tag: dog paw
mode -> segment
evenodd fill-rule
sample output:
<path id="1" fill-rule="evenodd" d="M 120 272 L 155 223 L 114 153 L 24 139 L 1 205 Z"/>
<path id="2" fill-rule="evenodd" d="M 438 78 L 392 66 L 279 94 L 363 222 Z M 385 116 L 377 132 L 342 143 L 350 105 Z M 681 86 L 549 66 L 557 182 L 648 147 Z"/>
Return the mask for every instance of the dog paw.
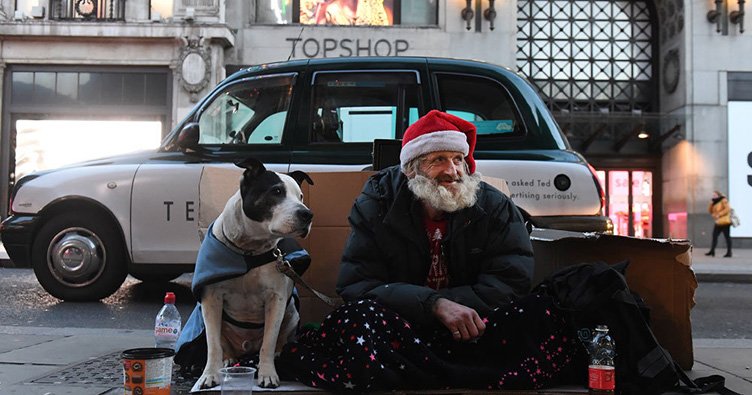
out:
<path id="1" fill-rule="evenodd" d="M 200 389 L 207 389 L 215 387 L 221 384 L 220 379 L 218 372 L 213 373 L 209 373 L 205 371 L 202 375 L 197 381 Z"/>
<path id="2" fill-rule="evenodd" d="M 280 382 L 279 376 L 274 368 L 268 368 L 260 367 L 259 370 L 257 381 L 258 386 L 265 388 L 276 388 L 279 386 Z"/>

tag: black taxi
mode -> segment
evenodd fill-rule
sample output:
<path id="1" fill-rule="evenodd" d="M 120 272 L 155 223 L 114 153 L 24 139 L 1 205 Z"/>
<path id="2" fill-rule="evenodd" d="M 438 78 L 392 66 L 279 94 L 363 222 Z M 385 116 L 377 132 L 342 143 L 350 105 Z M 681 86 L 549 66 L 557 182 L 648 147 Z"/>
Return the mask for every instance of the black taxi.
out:
<path id="1" fill-rule="evenodd" d="M 378 57 L 368 58 L 310 59 L 257 65 L 237 71 L 219 84 L 166 136 L 158 150 L 105 158 L 33 174 L 18 181 L 12 192 L 11 215 L 3 222 L 0 237 L 15 266 L 32 266 L 42 286 L 55 297 L 68 300 L 98 300 L 115 292 L 129 273 L 142 280 L 168 280 L 192 269 L 200 243 L 198 228 L 199 183 L 203 172 L 212 167 L 231 167 L 239 158 L 256 157 L 274 171 L 341 172 L 369 170 L 384 165 L 377 143 L 398 141 L 407 127 L 433 108 L 448 112 L 474 123 L 479 131 L 476 149 L 477 172 L 506 180 L 512 198 L 533 226 L 578 231 L 610 231 L 610 222 L 603 214 L 604 195 L 593 168 L 571 147 L 532 86 L 522 76 L 497 65 L 468 60 L 416 57 Z"/>

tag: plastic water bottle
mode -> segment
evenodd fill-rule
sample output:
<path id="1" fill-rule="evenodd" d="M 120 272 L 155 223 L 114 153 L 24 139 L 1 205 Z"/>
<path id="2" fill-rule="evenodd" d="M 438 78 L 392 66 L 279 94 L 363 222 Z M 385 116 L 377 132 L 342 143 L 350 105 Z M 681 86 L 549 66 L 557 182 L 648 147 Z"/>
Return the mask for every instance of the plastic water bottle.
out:
<path id="1" fill-rule="evenodd" d="M 615 353 L 615 344 L 612 338 L 608 333 L 609 329 L 606 325 L 598 325 L 595 330 L 596 332 L 591 341 L 590 348 L 590 362 L 588 372 L 588 386 L 590 395 L 606 395 L 615 393 L 615 365 L 614 361 Z"/>
<path id="2" fill-rule="evenodd" d="M 157 314 L 155 321 L 154 337 L 156 347 L 161 348 L 169 348 L 174 350 L 176 342 L 178 339 L 181 331 L 182 323 L 180 314 L 175 305 L 175 294 L 172 292 L 167 292 L 164 298 L 164 305 Z"/>

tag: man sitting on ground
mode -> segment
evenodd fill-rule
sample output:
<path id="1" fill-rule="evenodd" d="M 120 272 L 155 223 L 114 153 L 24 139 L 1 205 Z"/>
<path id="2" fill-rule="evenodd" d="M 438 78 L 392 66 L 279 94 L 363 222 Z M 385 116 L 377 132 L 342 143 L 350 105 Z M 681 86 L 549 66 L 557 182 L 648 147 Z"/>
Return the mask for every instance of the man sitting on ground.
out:
<path id="1" fill-rule="evenodd" d="M 528 296 L 533 270 L 533 251 L 520 211 L 508 197 L 480 179 L 473 156 L 476 139 L 475 125 L 452 115 L 433 110 L 409 127 L 404 135 L 399 164 L 371 176 L 355 202 L 349 218 L 352 230 L 343 254 L 336 290 L 347 303 L 326 318 L 319 329 L 301 334 L 299 342 L 288 345 L 282 355 L 297 379 L 309 385 L 331 389 L 360 391 L 379 389 L 460 387 L 486 388 L 538 388 L 555 383 L 571 362 L 574 348 L 563 319 L 544 296 Z"/>

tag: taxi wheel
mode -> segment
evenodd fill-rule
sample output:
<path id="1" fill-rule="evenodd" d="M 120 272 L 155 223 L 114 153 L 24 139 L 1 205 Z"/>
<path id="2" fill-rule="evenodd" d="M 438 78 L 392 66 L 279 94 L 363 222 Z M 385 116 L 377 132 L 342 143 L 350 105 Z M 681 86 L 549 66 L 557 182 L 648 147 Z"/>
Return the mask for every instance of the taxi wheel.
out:
<path id="1" fill-rule="evenodd" d="M 38 280 L 44 289 L 53 296 L 68 301 L 96 301 L 109 296 L 117 290 L 126 278 L 127 270 L 125 251 L 122 240 L 116 230 L 116 226 L 103 218 L 101 214 L 77 211 L 63 213 L 50 218 L 41 228 L 34 242 L 32 252 L 32 266 Z"/>

